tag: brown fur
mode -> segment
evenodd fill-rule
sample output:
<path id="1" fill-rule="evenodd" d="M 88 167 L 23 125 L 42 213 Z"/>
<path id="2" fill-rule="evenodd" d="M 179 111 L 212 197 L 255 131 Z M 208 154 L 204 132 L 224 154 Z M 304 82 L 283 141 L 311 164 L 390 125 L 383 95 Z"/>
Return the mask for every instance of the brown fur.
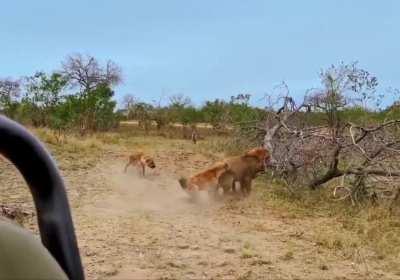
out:
<path id="1" fill-rule="evenodd" d="M 131 165 L 136 165 L 141 167 L 142 171 L 142 175 L 145 176 L 145 168 L 146 166 L 152 169 L 154 169 L 156 166 L 154 162 L 153 158 L 144 155 L 144 153 L 140 153 L 142 152 L 134 154 L 130 156 L 129 155 L 129 160 L 124 169 L 124 172 L 126 172 L 128 167 Z"/>
<path id="2" fill-rule="evenodd" d="M 269 158 L 269 154 L 267 150 L 263 148 L 254 148 L 243 155 L 229 158 L 223 161 L 229 165 L 229 170 L 221 175 L 219 178 L 219 187 L 223 188 L 225 194 L 231 190 L 235 192 L 235 182 L 240 182 L 240 187 L 241 193 L 244 195 L 249 195 L 251 191 L 252 180 L 256 177 L 258 173 L 265 170 L 266 162 Z"/>
<path id="3" fill-rule="evenodd" d="M 263 148 L 254 148 L 245 153 L 244 157 L 250 158 L 252 157 L 257 158 L 264 168 L 265 168 L 266 161 L 268 161 L 270 157 L 270 155 L 267 149 Z"/>
<path id="4" fill-rule="evenodd" d="M 225 172 L 229 170 L 228 164 L 224 162 L 218 163 L 204 171 L 200 172 L 193 176 L 188 179 L 184 178 L 179 179 L 179 182 L 183 190 L 184 190 L 191 195 L 194 195 L 198 191 L 206 191 L 213 192 L 217 190 L 219 181 L 219 177 Z"/>

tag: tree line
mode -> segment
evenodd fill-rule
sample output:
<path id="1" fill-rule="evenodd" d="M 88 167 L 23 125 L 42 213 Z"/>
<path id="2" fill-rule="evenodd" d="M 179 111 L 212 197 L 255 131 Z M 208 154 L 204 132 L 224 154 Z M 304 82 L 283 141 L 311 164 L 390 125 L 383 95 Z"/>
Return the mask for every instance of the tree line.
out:
<path id="1" fill-rule="evenodd" d="M 224 130 L 230 126 L 237 123 L 260 120 L 265 113 L 265 109 L 254 107 L 249 104 L 251 95 L 247 94 L 239 94 L 231 97 L 229 101 L 221 99 L 216 99 L 212 101 L 207 101 L 201 106 L 194 106 L 189 98 L 180 93 L 169 97 L 169 101 L 167 105 L 161 106 L 160 103 L 152 103 L 140 102 L 132 95 L 126 95 L 124 98 L 124 106 L 125 118 L 129 120 L 138 120 L 139 126 L 145 129 L 150 129 L 151 123 L 155 123 L 156 129 L 160 130 L 172 123 L 178 123 L 184 126 L 195 126 L 199 123 L 205 123 L 210 124 L 215 130 Z"/>
<path id="2" fill-rule="evenodd" d="M 89 55 L 74 54 L 67 57 L 61 64 L 61 68 L 51 73 L 39 71 L 29 76 L 18 79 L 6 78 L 0 79 L 0 112 L 9 117 L 22 123 L 38 127 L 48 127 L 60 132 L 71 130 L 78 130 L 82 135 L 90 131 L 107 130 L 118 125 L 118 116 L 115 112 L 116 105 L 113 88 L 121 82 L 121 68 L 112 61 L 108 61 L 103 65 L 95 58 Z"/>
<path id="3" fill-rule="evenodd" d="M 255 107 L 250 105 L 251 94 L 239 94 L 231 96 L 229 100 L 217 99 L 207 101 L 200 106 L 194 106 L 189 98 L 182 94 L 171 95 L 166 105 L 161 105 L 161 102 L 146 103 L 141 101 L 133 95 L 128 94 L 123 97 L 123 110 L 117 110 L 117 104 L 114 98 L 114 88 L 122 82 L 122 72 L 120 67 L 111 60 L 101 63 L 94 57 L 89 55 L 75 54 L 67 57 L 61 64 L 59 69 L 50 73 L 39 71 L 30 76 L 17 79 L 7 78 L 0 79 L 0 112 L 24 124 L 39 127 L 47 127 L 59 132 L 74 131 L 84 134 L 88 132 L 109 130 L 118 126 L 121 120 L 137 120 L 142 128 L 149 130 L 154 123 L 159 130 L 173 123 L 179 123 L 185 126 L 194 126 L 199 123 L 207 123 L 217 130 L 223 130 L 229 127 L 237 127 L 243 130 L 249 130 L 249 124 L 253 124 L 264 120 L 277 109 L 277 103 L 284 97 L 275 91 L 266 97 L 266 104 L 264 108 Z M 373 110 L 365 103 L 372 100 L 379 101 L 382 96 L 375 91 L 378 80 L 374 77 L 369 79 L 368 87 L 372 89 L 368 94 L 364 91 L 353 98 L 346 98 L 346 103 L 342 103 L 344 99 L 339 95 L 331 97 L 333 107 L 342 118 L 356 122 L 366 121 L 370 122 L 399 116 L 398 103 L 393 104 L 384 110 Z M 340 69 L 348 69 L 347 76 L 343 74 L 347 79 L 335 77 L 330 85 L 346 89 L 346 95 L 350 92 L 356 93 L 364 77 L 368 72 L 361 69 L 355 70 L 355 64 L 339 65 Z M 325 86 L 318 94 L 314 92 L 311 99 L 308 93 L 308 103 L 313 103 L 313 109 L 307 116 L 307 122 L 317 125 L 324 124 L 330 116 L 322 112 L 327 109 L 320 106 L 325 102 L 323 93 L 332 89 L 328 89 L 329 80 L 325 78 L 320 81 Z M 326 69 L 334 77 L 338 68 Z M 345 80 L 354 87 L 343 84 Z M 391 94 L 397 94 L 397 90 L 392 90 Z M 273 105 L 272 98 L 277 101 Z"/>
<path id="4" fill-rule="evenodd" d="M 77 131 L 82 134 L 95 131 L 104 131 L 117 127 L 120 121 L 126 119 L 133 119 L 138 120 L 141 127 L 149 130 L 152 122 L 156 124 L 157 129 L 161 129 L 172 123 L 180 123 L 184 125 L 194 125 L 201 122 L 209 123 L 216 129 L 223 129 L 232 123 L 260 119 L 264 110 L 250 106 L 250 95 L 246 94 L 233 95 L 229 101 L 218 99 L 207 101 L 200 107 L 194 106 L 189 98 L 181 94 L 170 96 L 168 104 L 164 106 L 157 102 L 150 103 L 140 102 L 132 95 L 126 95 L 123 100 L 124 110 L 117 110 L 114 88 L 122 82 L 122 70 L 117 64 L 110 60 L 103 64 L 93 56 L 76 54 L 67 57 L 61 64 L 60 68 L 50 73 L 39 71 L 30 76 L 22 77 L 18 79 L 8 78 L 0 78 L 0 113 L 5 115 L 26 125 L 37 127 L 47 127 L 61 133 L 68 131 Z"/>

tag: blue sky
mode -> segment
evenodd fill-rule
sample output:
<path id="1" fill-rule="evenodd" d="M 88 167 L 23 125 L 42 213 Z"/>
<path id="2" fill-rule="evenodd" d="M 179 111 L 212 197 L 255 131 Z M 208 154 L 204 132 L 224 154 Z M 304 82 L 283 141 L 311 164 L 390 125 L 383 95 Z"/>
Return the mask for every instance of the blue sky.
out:
<path id="1" fill-rule="evenodd" d="M 118 99 L 128 92 L 145 101 L 158 100 L 160 96 L 181 93 L 190 96 L 195 103 L 200 104 L 206 99 L 227 98 L 238 93 L 249 93 L 253 95 L 253 102 L 260 104 L 263 95 L 284 80 L 295 95 L 300 96 L 309 88 L 318 85 L 318 73 L 320 69 L 342 61 L 349 62 L 357 60 L 365 68 L 378 77 L 383 91 L 387 86 L 400 87 L 399 75 L 400 27 L 400 1 L 344 0 L 261 1 L 217 0 L 180 0 L 158 1 L 108 0 L 30 1 L 2 1 L 0 11 L 0 77 L 15 77 L 32 74 L 38 70 L 51 71 L 60 67 L 60 62 L 69 54 L 78 52 L 90 54 L 101 60 L 111 59 L 122 67 L 124 83 L 116 89 Z"/>

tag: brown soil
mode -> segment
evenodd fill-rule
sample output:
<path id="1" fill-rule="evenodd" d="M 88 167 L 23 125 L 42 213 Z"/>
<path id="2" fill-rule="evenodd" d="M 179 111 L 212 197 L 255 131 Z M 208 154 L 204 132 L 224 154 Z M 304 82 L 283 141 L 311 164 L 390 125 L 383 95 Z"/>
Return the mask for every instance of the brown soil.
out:
<path id="1" fill-rule="evenodd" d="M 71 202 L 75 226 L 87 279 L 395 279 L 400 277 L 382 270 L 378 260 L 367 259 L 361 252 L 358 262 L 319 246 L 313 240 L 311 232 L 326 222 L 323 218 L 294 218 L 267 208 L 261 202 L 259 190 L 255 189 L 249 198 L 242 200 L 226 200 L 219 203 L 208 201 L 205 196 L 202 203 L 194 204 L 180 188 L 176 178 L 207 166 L 211 161 L 203 155 L 188 152 L 178 147 L 156 151 L 155 159 L 158 169 L 150 171 L 143 179 L 135 168 L 128 169 L 127 174 L 122 173 L 126 159 L 113 152 L 107 153 L 94 160 L 95 165 L 85 168 L 68 168 L 75 159 L 60 158 L 62 171 L 68 186 L 68 194 Z M 15 204 L 32 209 L 31 199 L 27 190 L 21 187 L 23 181 L 10 164 L 3 160 L 0 163 L 0 190 L 3 195 L 1 202 Z M 34 219 L 27 226 L 35 230 Z"/>

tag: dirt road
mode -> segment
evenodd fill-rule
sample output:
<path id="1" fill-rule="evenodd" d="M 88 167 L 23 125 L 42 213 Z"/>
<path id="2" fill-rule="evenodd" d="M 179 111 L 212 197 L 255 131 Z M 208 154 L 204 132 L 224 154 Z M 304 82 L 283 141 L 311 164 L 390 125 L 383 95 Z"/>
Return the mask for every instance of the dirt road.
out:
<path id="1" fill-rule="evenodd" d="M 78 235 L 88 279 L 283 279 L 360 279 L 382 277 L 393 278 L 397 277 L 382 271 L 372 263 L 367 264 L 361 259 L 357 263 L 318 247 L 309 233 L 313 227 L 323 226 L 324 221 L 315 219 L 311 221 L 294 219 L 261 207 L 260 198 L 256 190 L 249 199 L 240 201 L 224 201 L 220 203 L 211 203 L 205 200 L 200 204 L 193 204 L 179 186 L 176 179 L 182 173 L 189 172 L 188 166 L 198 169 L 208 164 L 208 159 L 202 156 L 176 151 L 171 162 L 171 154 L 159 153 L 156 158 L 159 174 L 150 172 L 146 178 L 141 178 L 136 169 L 130 169 L 126 175 L 122 172 L 124 160 L 107 160 L 100 163 L 86 175 L 86 195 L 81 197 L 81 206 L 75 212 Z M 186 158 L 184 166 L 180 167 L 179 156 Z"/>
<path id="2" fill-rule="evenodd" d="M 211 203 L 205 200 L 200 204 L 193 204 L 179 186 L 176 179 L 183 174 L 188 174 L 210 164 L 210 159 L 198 153 L 190 153 L 177 147 L 169 150 L 155 150 L 157 172 L 151 172 L 144 178 L 139 177 L 137 169 L 131 168 L 125 175 L 122 170 L 126 160 L 117 153 L 105 154 L 84 168 L 75 166 L 86 159 L 82 156 L 72 158 L 64 155 L 60 165 L 68 187 L 68 192 L 87 279 L 378 279 L 399 279 L 399 276 L 384 272 L 378 261 L 364 259 L 368 252 L 360 252 L 360 258 L 356 261 L 317 245 L 313 237 L 316 228 L 323 228 L 325 220 L 316 218 L 298 218 L 268 209 L 263 203 L 262 192 L 266 185 L 255 189 L 248 199 L 237 201 L 226 200 L 219 203 Z M 3 193 L 8 193 L 7 201 L 24 202 L 31 205 L 29 194 L 21 191 L 22 179 L 9 164 L 2 162 L 2 179 L 7 179 L 9 183 L 1 185 Z"/>

